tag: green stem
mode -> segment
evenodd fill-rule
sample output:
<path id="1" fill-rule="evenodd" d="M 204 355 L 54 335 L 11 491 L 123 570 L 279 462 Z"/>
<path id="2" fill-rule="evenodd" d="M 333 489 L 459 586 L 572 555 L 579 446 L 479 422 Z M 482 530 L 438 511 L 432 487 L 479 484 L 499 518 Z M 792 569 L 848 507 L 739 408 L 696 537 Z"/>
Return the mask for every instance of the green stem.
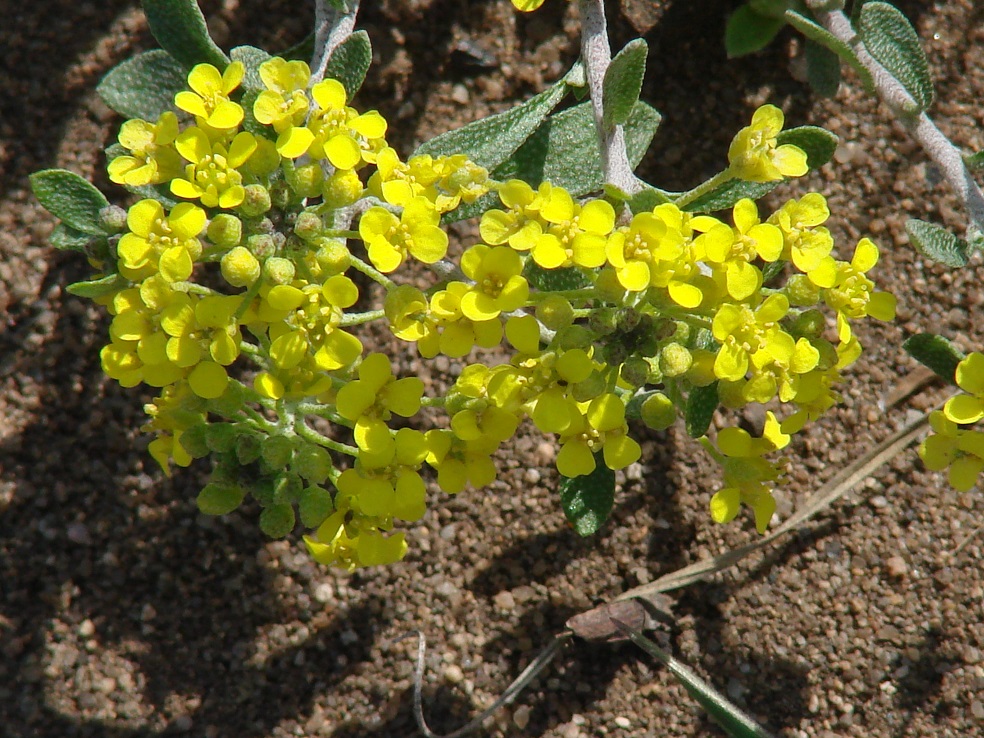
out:
<path id="1" fill-rule="evenodd" d="M 226 296 L 221 293 L 202 285 L 193 282 L 184 281 L 171 283 L 171 287 L 174 291 L 205 296 Z"/>
<path id="2" fill-rule="evenodd" d="M 304 439 L 317 444 L 334 451 L 352 456 L 357 457 L 359 453 L 359 449 L 353 446 L 335 441 L 321 434 L 307 426 L 303 419 L 296 419 L 294 426 L 295 432 Z"/>
<path id="3" fill-rule="evenodd" d="M 385 310 L 374 310 L 357 313 L 347 313 L 342 315 L 340 326 L 345 327 L 355 325 L 359 325 L 383 318 L 385 318 Z"/>
<path id="4" fill-rule="evenodd" d="M 444 408 L 447 402 L 447 398 L 441 397 L 425 397 L 427 396 L 421 398 L 421 407 L 435 407 Z"/>
<path id="5" fill-rule="evenodd" d="M 553 291 L 535 291 L 530 293 L 526 306 L 531 307 L 552 297 L 560 297 L 569 300 L 587 300 L 599 298 L 599 294 L 594 287 L 569 290 Z"/>
<path id="6" fill-rule="evenodd" d="M 705 194 L 730 181 L 735 179 L 729 168 L 719 173 L 710 179 L 690 190 L 680 195 L 674 202 L 679 208 L 683 209 L 689 204 Z"/>
<path id="7" fill-rule="evenodd" d="M 338 425 L 342 425 L 351 428 L 355 424 L 338 414 L 337 410 L 333 406 L 316 403 L 299 403 L 295 408 L 298 413 L 308 415 L 312 415 L 326 419 Z"/>
<path id="8" fill-rule="evenodd" d="M 237 309 L 233 317 L 236 322 L 243 316 L 254 298 L 258 295 L 262 284 L 262 278 L 255 281 L 243 295 L 243 301 Z"/>
<path id="9" fill-rule="evenodd" d="M 372 266 L 354 255 L 350 254 L 349 257 L 350 265 L 357 270 L 368 276 L 389 291 L 395 288 L 396 284 L 391 280 Z"/>

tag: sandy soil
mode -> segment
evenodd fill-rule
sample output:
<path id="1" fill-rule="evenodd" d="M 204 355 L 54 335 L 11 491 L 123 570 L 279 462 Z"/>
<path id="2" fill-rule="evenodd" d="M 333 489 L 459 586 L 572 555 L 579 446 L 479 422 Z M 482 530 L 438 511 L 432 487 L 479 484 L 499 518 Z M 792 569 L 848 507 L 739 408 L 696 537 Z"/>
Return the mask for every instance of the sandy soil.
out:
<path id="1" fill-rule="evenodd" d="M 44 245 L 53 223 L 28 193 L 27 174 L 48 166 L 70 167 L 107 189 L 102 152 L 119 122 L 91 92 L 103 72 L 153 43 L 134 1 L 68 2 L 2 3 L 0 132 L 0 735 L 142 737 L 176 734 L 216 737 L 414 735 L 410 693 L 412 642 L 393 639 L 415 629 L 429 638 L 426 709 L 435 730 L 449 732 L 494 699 L 572 614 L 655 577 L 755 538 L 749 519 L 717 527 L 706 514 L 716 472 L 681 430 L 643 434 L 644 458 L 625 473 L 613 516 L 597 537 L 584 541 L 569 529 L 559 508 L 553 446 L 527 427 L 501 457 L 502 475 L 490 488 L 446 500 L 435 491 L 427 517 L 410 532 L 411 553 L 401 565 L 347 576 L 321 569 L 293 542 L 269 542 L 259 534 L 253 509 L 214 521 L 198 514 L 193 500 L 207 473 L 198 466 L 166 480 L 147 454 L 138 430 L 149 391 L 121 389 L 100 373 L 98 355 L 108 323 L 99 310 L 63 290 L 88 274 L 83 260 Z M 984 502 L 978 490 L 959 496 L 923 469 L 911 450 L 889 463 L 815 524 L 729 573 L 675 593 L 674 651 L 779 736 L 984 736 L 984 535 L 957 549 L 977 525 Z M 902 224 L 911 216 L 962 227 L 962 217 L 926 159 L 849 75 L 834 101 L 817 100 L 790 75 L 791 34 L 755 58 L 726 61 L 721 40 L 725 15 L 735 3 L 626 0 L 627 14 L 648 30 L 651 58 L 643 96 L 664 114 L 664 124 L 640 171 L 664 188 L 688 187 L 721 167 L 730 138 L 761 101 L 781 104 L 791 124 L 822 124 L 842 137 L 837 160 L 805 181 L 780 189 L 777 199 L 817 189 L 828 196 L 842 258 L 868 233 L 884 248 L 877 279 L 897 294 L 902 306 L 895 324 L 862 327 L 865 355 L 850 372 L 844 403 L 796 441 L 792 481 L 779 503 L 783 517 L 820 483 L 942 396 L 937 386 L 884 411 L 884 401 L 916 367 L 898 347 L 907 334 L 940 331 L 967 348 L 982 347 L 980 263 L 955 274 L 926 262 L 907 245 Z M 368 4 L 363 18 L 379 58 L 357 103 L 390 118 L 393 143 L 405 154 L 432 133 L 505 107 L 556 79 L 576 57 L 576 26 L 569 4 L 552 0 L 532 18 L 517 18 L 506 0 L 385 0 Z M 671 677 L 633 647 L 574 643 L 515 704 L 489 723 L 486 734 L 562 737 L 720 735 Z M 984 148 L 984 12 L 971 0 L 900 3 L 925 42 L 939 98 L 933 112 L 944 131 L 968 150 Z M 277 51 L 301 39 L 312 21 L 307 2 L 208 0 L 202 5 L 222 46 L 249 43 Z M 483 44 L 492 65 L 457 72 L 451 64 L 461 41 Z M 403 363 L 439 386 L 457 371 L 453 361 Z M 612 2 L 614 42 L 624 44 L 635 32 Z"/>

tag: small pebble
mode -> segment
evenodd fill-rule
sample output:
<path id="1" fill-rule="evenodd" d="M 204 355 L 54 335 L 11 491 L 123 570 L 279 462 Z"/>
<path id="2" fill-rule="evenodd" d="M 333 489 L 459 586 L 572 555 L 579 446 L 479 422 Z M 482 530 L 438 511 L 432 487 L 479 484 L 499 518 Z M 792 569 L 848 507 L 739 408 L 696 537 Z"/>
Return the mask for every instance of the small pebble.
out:
<path id="1" fill-rule="evenodd" d="M 524 705 L 517 708 L 513 715 L 513 723 L 521 730 L 525 729 L 528 724 L 529 724 L 531 711 L 530 707 Z"/>
<path id="2" fill-rule="evenodd" d="M 495 595 L 493 599 L 495 606 L 502 610 L 509 611 L 513 610 L 515 606 L 515 600 L 512 593 L 508 591 L 502 591 Z"/>
<path id="3" fill-rule="evenodd" d="M 444 669 L 444 676 L 447 681 L 454 684 L 461 683 L 464 679 L 464 674 L 460 666 L 456 664 L 451 664 Z"/>
<path id="4" fill-rule="evenodd" d="M 614 719 L 615 725 L 623 729 L 627 729 L 631 726 L 631 722 L 627 717 L 619 716 Z"/>
<path id="5" fill-rule="evenodd" d="M 454 537 L 456 528 L 454 523 L 442 527 L 439 533 L 440 538 L 444 540 L 452 540 Z"/>
<path id="6" fill-rule="evenodd" d="M 314 599 L 318 602 L 324 604 L 330 601 L 334 598 L 334 591 L 332 585 L 328 583 L 321 583 L 314 589 Z"/>
<path id="7" fill-rule="evenodd" d="M 85 619 L 80 624 L 78 630 L 79 635 L 84 638 L 88 638 L 94 635 L 96 630 L 94 623 L 91 619 Z"/>
<path id="8" fill-rule="evenodd" d="M 984 703 L 978 700 L 976 700 L 971 703 L 970 709 L 973 717 L 979 720 L 984 720 Z"/>
<path id="9" fill-rule="evenodd" d="M 89 545 L 92 541 L 88 528 L 82 523 L 78 522 L 68 524 L 66 531 L 66 535 L 71 542 L 81 545 Z"/>
<path id="10" fill-rule="evenodd" d="M 890 577 L 899 578 L 905 575 L 908 570 L 907 562 L 900 556 L 891 556 L 885 562 L 886 571 Z"/>
<path id="11" fill-rule="evenodd" d="M 462 104 L 466 104 L 470 101 L 470 96 L 467 88 L 462 84 L 457 84 L 452 89 L 450 97 L 455 102 Z"/>
<path id="12" fill-rule="evenodd" d="M 870 499 L 870 504 L 874 507 L 879 509 L 888 506 L 888 501 L 886 497 L 882 495 L 878 495 Z"/>

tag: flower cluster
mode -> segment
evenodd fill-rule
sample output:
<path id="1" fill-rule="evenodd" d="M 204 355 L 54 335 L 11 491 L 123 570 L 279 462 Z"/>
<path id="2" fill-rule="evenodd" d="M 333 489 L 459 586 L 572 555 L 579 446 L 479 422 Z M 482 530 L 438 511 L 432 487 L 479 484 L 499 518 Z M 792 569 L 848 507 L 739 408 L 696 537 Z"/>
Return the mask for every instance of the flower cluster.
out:
<path id="1" fill-rule="evenodd" d="M 984 468 L 984 432 L 974 427 L 984 416 L 984 354 L 974 352 L 962 360 L 957 367 L 955 377 L 957 384 L 963 392 L 950 398 L 941 410 L 932 412 L 929 419 L 933 433 L 922 442 L 919 449 L 919 454 L 929 470 L 938 471 L 947 470 L 950 485 L 959 491 L 968 491 L 973 487 Z"/>
<path id="2" fill-rule="evenodd" d="M 300 517 L 308 549 L 318 561 L 350 569 L 398 561 L 408 549 L 400 524 L 424 515 L 427 467 L 447 494 L 489 484 L 497 473 L 492 457 L 525 420 L 558 439 L 557 469 L 568 478 L 589 475 L 601 464 L 618 471 L 638 460 L 642 452 L 628 425 L 634 418 L 661 430 L 710 387 L 722 406 L 781 403 L 783 420 L 770 413 L 762 438 L 726 428 L 708 448 L 724 469 L 725 486 L 710 500 L 714 520 L 730 521 L 745 503 L 763 531 L 774 510 L 770 487 L 781 475 L 781 464 L 764 458 L 836 402 L 840 373 L 862 351 L 852 323 L 869 316 L 886 321 L 894 315 L 894 301 L 867 278 L 879 252 L 863 238 L 850 262 L 836 260 L 824 197 L 811 193 L 764 216 L 752 200 L 740 200 L 726 219 L 692 213 L 669 200 L 632 214 L 622 202 L 600 198 L 583 200 L 551 182 L 496 181 L 464 155 L 401 157 L 386 141 L 387 122 L 377 112 L 358 113 L 339 80 L 313 80 L 305 63 L 272 58 L 249 70 L 237 61 L 220 70 L 204 63 L 193 68 L 172 112 L 123 124 L 109 171 L 111 181 L 139 191 L 143 198 L 130 207 L 106 268 L 114 286 L 98 298 L 114 316 L 101 360 L 106 373 L 128 387 L 142 382 L 161 391 L 148 407 L 151 453 L 166 470 L 209 455 L 217 460 L 212 481 L 198 499 L 203 511 L 227 512 L 251 495 L 263 508 L 259 523 L 270 536 L 288 535 Z M 767 105 L 734 140 L 727 176 L 759 182 L 806 172 L 804 152 L 775 141 L 783 122 L 780 111 Z M 365 352 L 357 328 L 377 320 L 423 356 L 469 357 L 444 397 L 425 397 L 425 385 L 383 354 Z M 442 216 L 493 191 L 500 204 L 483 212 L 476 242 L 451 263 Z M 412 264 L 436 265 L 444 280 L 425 290 L 407 276 Z M 447 413 L 447 427 L 421 430 L 416 416 L 425 405 Z M 474 353 L 506 343 L 512 352 L 509 361 L 483 363 Z"/>

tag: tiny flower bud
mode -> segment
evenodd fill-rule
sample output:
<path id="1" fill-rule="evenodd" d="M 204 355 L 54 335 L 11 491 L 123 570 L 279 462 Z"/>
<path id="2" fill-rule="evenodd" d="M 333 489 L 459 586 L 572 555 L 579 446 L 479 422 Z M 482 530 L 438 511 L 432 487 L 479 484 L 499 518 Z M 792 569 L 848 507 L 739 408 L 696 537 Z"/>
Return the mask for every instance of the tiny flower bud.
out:
<path id="1" fill-rule="evenodd" d="M 578 402 L 588 402 L 601 395 L 607 389 L 607 378 L 602 373 L 595 371 L 588 378 L 583 381 L 573 385 L 572 392 L 573 398 Z"/>
<path id="2" fill-rule="evenodd" d="M 649 364 L 643 358 L 636 356 L 631 356 L 620 368 L 620 375 L 623 380 L 634 387 L 640 387 L 647 383 L 650 372 Z"/>
<path id="3" fill-rule="evenodd" d="M 241 241 L 243 232 L 242 221 L 232 214 L 223 213 L 215 216 L 208 225 L 206 233 L 208 240 L 220 248 L 228 249 L 238 245 Z"/>
<path id="4" fill-rule="evenodd" d="M 298 198 L 308 198 L 322 195 L 323 172 L 319 164 L 313 163 L 299 166 L 292 171 L 288 173 L 287 179 L 288 183 Z"/>
<path id="5" fill-rule="evenodd" d="M 324 239 L 315 255 L 316 260 L 323 270 L 329 275 L 339 274 L 345 271 L 350 264 L 350 252 L 341 239 Z"/>
<path id="6" fill-rule="evenodd" d="M 255 282 L 259 278 L 261 271 L 260 263 L 249 250 L 241 246 L 236 246 L 223 256 L 220 263 L 220 269 L 223 276 L 228 283 L 235 287 L 247 287 Z"/>
<path id="7" fill-rule="evenodd" d="M 649 396 L 643 403 L 641 409 L 641 418 L 647 426 L 655 430 L 665 430 L 674 424 L 677 416 L 675 407 L 672 401 L 664 394 L 658 392 Z"/>
<path id="8" fill-rule="evenodd" d="M 271 187 L 269 193 L 269 197 L 273 207 L 280 209 L 285 209 L 290 202 L 292 193 L 290 188 L 286 182 L 276 182 Z"/>
<path id="9" fill-rule="evenodd" d="M 542 324 L 550 330 L 558 331 L 571 325 L 574 319 L 574 311 L 569 301 L 561 296 L 553 295 L 548 297 L 536 307 L 535 314 Z"/>
<path id="10" fill-rule="evenodd" d="M 265 234 L 257 234 L 247 238 L 247 249 L 262 262 L 276 253 L 276 245 L 272 236 Z"/>
<path id="11" fill-rule="evenodd" d="M 693 357 L 690 351 L 676 342 L 667 344 L 662 350 L 659 357 L 659 367 L 664 376 L 669 377 L 678 377 L 688 372 L 693 364 Z"/>
<path id="12" fill-rule="evenodd" d="M 362 196 L 364 190 L 362 182 L 353 170 L 344 170 L 337 172 L 325 181 L 322 194 L 325 204 L 332 208 L 338 208 L 353 204 Z"/>
<path id="13" fill-rule="evenodd" d="M 245 196 L 243 201 L 239 208 L 240 212 L 247 217 L 257 217 L 267 212 L 271 207 L 271 197 L 269 192 L 266 187 L 258 184 L 245 185 Z"/>
<path id="14" fill-rule="evenodd" d="M 591 312 L 588 321 L 588 327 L 596 336 L 604 336 L 612 334 L 616 328 L 617 315 L 615 310 L 611 308 L 599 308 Z"/>
<path id="15" fill-rule="evenodd" d="M 617 325 L 619 331 L 626 332 L 631 332 L 638 326 L 643 315 L 633 308 L 628 308 L 620 311 L 617 320 Z"/>
<path id="16" fill-rule="evenodd" d="M 791 305 L 800 306 L 809 306 L 816 305 L 820 299 L 820 288 L 816 285 L 805 275 L 797 274 L 790 277 L 787 281 L 785 291 L 789 299 Z"/>
<path id="17" fill-rule="evenodd" d="M 294 231 L 297 236 L 306 241 L 310 241 L 319 235 L 323 229 L 323 224 L 321 218 L 316 213 L 309 211 L 303 211 L 297 215 L 294 225 Z"/>
<path id="18" fill-rule="evenodd" d="M 588 348 L 593 342 L 595 335 L 587 327 L 575 324 L 568 327 L 560 331 L 556 339 L 558 348 L 566 350 L 577 348 Z"/>
<path id="19" fill-rule="evenodd" d="M 788 327 L 790 333 L 795 337 L 818 338 L 823 333 L 826 328 L 826 319 L 823 313 L 819 310 L 815 309 L 805 311 L 792 321 Z"/>
<path id="20" fill-rule="evenodd" d="M 263 269 L 263 273 L 266 280 L 275 285 L 284 285 L 289 284 L 293 281 L 295 274 L 295 266 L 290 260 L 282 257 L 270 257 L 264 262 Z"/>
<path id="21" fill-rule="evenodd" d="M 99 210 L 99 219 L 100 223 L 106 231 L 113 234 L 123 232 L 127 226 L 127 211 L 120 207 L 115 205 L 110 205 Z"/>

